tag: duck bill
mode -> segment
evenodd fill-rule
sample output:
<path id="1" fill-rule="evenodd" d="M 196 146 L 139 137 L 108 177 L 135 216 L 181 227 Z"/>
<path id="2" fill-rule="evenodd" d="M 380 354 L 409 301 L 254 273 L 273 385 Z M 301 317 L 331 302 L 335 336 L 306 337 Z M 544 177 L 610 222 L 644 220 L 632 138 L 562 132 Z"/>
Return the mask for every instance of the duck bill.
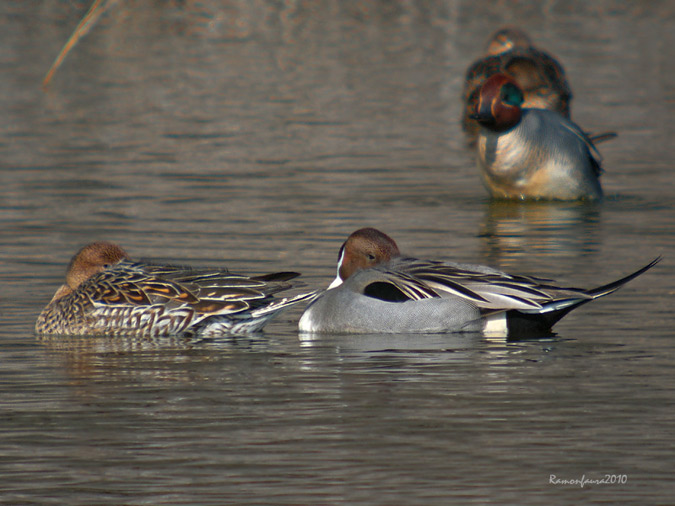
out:
<path id="1" fill-rule="evenodd" d="M 472 119 L 483 125 L 490 125 L 494 124 L 495 119 L 492 112 L 489 108 L 480 108 L 476 113 L 469 116 Z"/>

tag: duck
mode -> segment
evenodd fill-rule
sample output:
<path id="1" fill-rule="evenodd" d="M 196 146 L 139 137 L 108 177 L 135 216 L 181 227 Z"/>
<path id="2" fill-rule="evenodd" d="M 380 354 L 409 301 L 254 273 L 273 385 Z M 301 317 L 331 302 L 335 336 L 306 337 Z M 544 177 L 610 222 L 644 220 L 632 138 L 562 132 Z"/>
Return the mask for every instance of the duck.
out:
<path id="1" fill-rule="evenodd" d="M 514 79 L 504 74 L 495 74 L 483 83 L 473 117 L 481 126 L 477 142 L 477 152 L 478 164 L 483 183 L 492 197 L 498 199 L 535 200 L 599 200 L 604 196 L 600 181 L 602 158 L 590 137 L 577 125 L 555 111 L 523 107 L 523 93 Z"/>
<path id="2" fill-rule="evenodd" d="M 67 269 L 66 280 L 37 318 L 35 332 L 41 335 L 80 335 L 146 337 L 152 338 L 168 336 L 213 337 L 229 334 L 257 332 L 282 311 L 299 303 L 311 300 L 317 292 L 304 293 L 286 298 L 274 298 L 275 294 L 292 288 L 288 281 L 299 276 L 297 272 L 279 272 L 251 277 L 231 273 L 225 269 L 211 269 L 164 265 L 133 261 L 119 245 L 105 241 L 97 241 L 82 247 L 72 258 Z"/>
<path id="3" fill-rule="evenodd" d="M 515 80 L 523 91 L 524 107 L 554 110 L 569 120 L 573 95 L 562 65 L 552 56 L 546 52 L 535 47 L 527 33 L 516 27 L 504 27 L 493 34 L 488 41 L 485 55 L 470 65 L 466 73 L 463 90 L 463 106 L 462 126 L 470 146 L 475 143 L 479 130 L 479 125 L 471 118 L 478 102 L 481 87 L 486 80 L 496 73 L 506 74 Z"/>
<path id="4" fill-rule="evenodd" d="M 550 280 L 529 276 L 508 274 L 488 266 L 427 260 L 402 255 L 395 241 L 388 235 L 374 228 L 367 227 L 354 231 L 339 249 L 337 276 L 327 289 L 309 304 L 299 320 L 299 331 L 304 334 L 435 333 L 480 332 L 486 335 L 513 338 L 550 336 L 554 324 L 571 311 L 591 301 L 612 293 L 628 282 L 650 269 L 660 261 L 660 256 L 637 271 L 614 282 L 592 289 L 568 288 L 559 286 Z"/>

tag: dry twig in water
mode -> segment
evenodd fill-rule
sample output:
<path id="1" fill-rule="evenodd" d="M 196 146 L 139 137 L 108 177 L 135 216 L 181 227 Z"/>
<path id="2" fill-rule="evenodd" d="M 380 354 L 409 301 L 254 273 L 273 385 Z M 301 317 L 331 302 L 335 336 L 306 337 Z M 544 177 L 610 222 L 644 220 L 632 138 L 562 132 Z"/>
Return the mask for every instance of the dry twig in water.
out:
<path id="1" fill-rule="evenodd" d="M 61 65 L 67 55 L 77 42 L 90 31 L 101 16 L 112 4 L 116 3 L 117 0 L 94 0 L 92 5 L 80 22 L 58 55 L 45 77 L 42 84 L 44 90 L 48 87 L 56 71 Z"/>

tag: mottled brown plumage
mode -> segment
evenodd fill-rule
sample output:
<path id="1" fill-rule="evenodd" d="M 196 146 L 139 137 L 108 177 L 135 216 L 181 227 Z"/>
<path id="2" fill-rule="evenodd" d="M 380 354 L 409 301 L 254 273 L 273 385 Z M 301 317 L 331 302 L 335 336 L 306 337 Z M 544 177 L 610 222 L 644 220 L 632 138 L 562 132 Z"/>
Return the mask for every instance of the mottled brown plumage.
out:
<path id="1" fill-rule="evenodd" d="M 296 277 L 298 273 L 282 272 L 253 277 L 234 274 L 222 269 L 194 269 L 187 267 L 157 265 L 131 261 L 123 250 L 112 243 L 98 242 L 84 247 L 71 260 L 64 285 L 58 289 L 52 300 L 37 318 L 36 331 L 41 334 L 77 335 L 89 334 L 94 335 L 154 337 L 179 334 L 212 336 L 233 332 L 250 332 L 259 330 L 280 311 L 296 303 L 312 300 L 313 292 L 282 299 L 274 298 L 274 294 L 291 288 L 287 281 Z"/>

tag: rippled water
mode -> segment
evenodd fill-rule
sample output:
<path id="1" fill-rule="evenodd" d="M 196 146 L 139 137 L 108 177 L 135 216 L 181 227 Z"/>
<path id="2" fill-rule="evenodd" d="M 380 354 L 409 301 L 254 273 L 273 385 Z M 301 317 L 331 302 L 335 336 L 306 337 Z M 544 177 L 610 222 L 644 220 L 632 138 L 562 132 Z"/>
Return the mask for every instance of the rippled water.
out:
<path id="1" fill-rule="evenodd" d="M 673 8 L 670 2 L 473 2 L 116 2 L 69 55 L 47 92 L 40 89 L 42 77 L 88 6 L 89 2 L 3 2 L 0 8 L 1 67 L 0 252 L 0 503 L 17 504 L 396 504 L 600 502 L 665 503 L 672 499 L 673 435 L 673 149 Z M 665 261 L 612 296 L 581 308 L 558 325 L 553 339 L 510 343 L 473 336 L 330 336 L 301 340 L 295 329 L 300 309 L 288 312 L 257 336 L 195 342 L 178 340 L 38 339 L 32 332 L 35 317 L 54 292 L 75 249 L 96 238 L 119 242 L 134 256 L 226 265 L 237 273 L 300 270 L 308 287 L 324 287 L 333 277 L 338 246 L 352 230 L 373 225 L 395 237 L 405 252 L 425 257 L 485 263 L 511 271 L 552 277 L 573 285 L 592 286 L 618 278 L 661 254 Z M 618 130 L 619 139 L 603 144 L 605 203 L 515 204 L 489 202 L 459 128 L 463 71 L 480 52 L 489 34 L 504 24 L 518 24 L 563 62 L 575 93 L 571 114 L 588 131 Z M 603 479 L 606 474 L 627 476 L 625 484 L 564 485 L 550 480 Z"/>

